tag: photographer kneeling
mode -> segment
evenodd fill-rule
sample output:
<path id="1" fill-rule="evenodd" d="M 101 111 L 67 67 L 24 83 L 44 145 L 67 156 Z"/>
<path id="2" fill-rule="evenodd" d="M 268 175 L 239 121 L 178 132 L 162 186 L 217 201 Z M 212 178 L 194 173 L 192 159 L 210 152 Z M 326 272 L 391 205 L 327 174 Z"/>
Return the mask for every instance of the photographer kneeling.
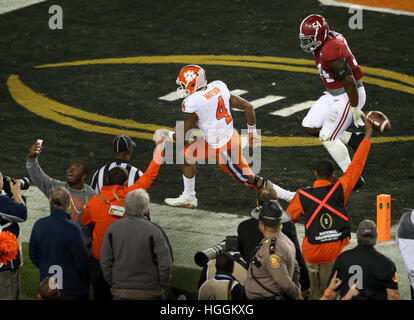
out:
<path id="1" fill-rule="evenodd" d="M 243 259 L 239 251 L 238 245 L 237 236 L 227 236 L 222 242 L 214 246 L 198 252 L 194 255 L 194 260 L 197 265 L 203 268 L 201 272 L 200 279 L 198 285 L 199 289 L 205 282 L 214 278 L 216 274 L 216 260 L 219 255 L 224 252 L 228 253 L 234 262 L 234 266 L 232 276 L 243 286 L 246 277 L 248 265 Z"/>
<path id="2" fill-rule="evenodd" d="M 18 223 L 26 221 L 27 217 L 27 209 L 23 199 L 20 193 L 21 188 L 20 181 L 16 181 L 8 179 L 4 180 L 2 175 L 0 172 L 0 189 L 1 193 L 0 198 L 0 229 L 3 231 L 8 231 L 14 234 L 18 240 L 20 233 L 20 229 Z M 19 268 L 21 261 L 19 247 L 19 252 L 14 260 L 6 264 L 0 266 L 0 300 L 15 300 L 19 299 L 20 293 Z M 10 187 L 10 192 L 12 197 L 2 190 Z"/>
<path id="3" fill-rule="evenodd" d="M 244 288 L 237 280 L 233 275 L 234 267 L 235 263 L 230 253 L 226 252 L 222 252 L 217 256 L 215 265 L 216 267 L 216 273 L 213 279 L 210 279 L 203 283 L 199 289 L 198 300 L 241 300 L 245 299 Z"/>

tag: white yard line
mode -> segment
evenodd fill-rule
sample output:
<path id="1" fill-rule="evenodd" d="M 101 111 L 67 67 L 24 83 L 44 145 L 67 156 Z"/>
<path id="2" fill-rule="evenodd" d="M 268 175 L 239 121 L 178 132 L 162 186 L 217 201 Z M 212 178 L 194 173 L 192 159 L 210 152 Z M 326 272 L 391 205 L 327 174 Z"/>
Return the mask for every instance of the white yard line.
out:
<path id="1" fill-rule="evenodd" d="M 2 14 L 13 11 L 35 4 L 47 1 L 45 0 L 0 0 L 0 14 Z"/>
<path id="2" fill-rule="evenodd" d="M 287 117 L 297 112 L 311 108 L 311 107 L 315 101 L 304 101 L 306 102 L 296 104 L 289 107 L 278 110 L 270 113 L 272 115 L 274 115 L 283 117 Z"/>
<path id="3" fill-rule="evenodd" d="M 262 106 L 278 101 L 287 98 L 283 96 L 279 96 L 269 95 L 262 98 L 251 101 L 250 102 L 254 109 L 256 109 Z M 242 111 L 243 110 L 232 108 L 232 110 L 238 111 Z"/>

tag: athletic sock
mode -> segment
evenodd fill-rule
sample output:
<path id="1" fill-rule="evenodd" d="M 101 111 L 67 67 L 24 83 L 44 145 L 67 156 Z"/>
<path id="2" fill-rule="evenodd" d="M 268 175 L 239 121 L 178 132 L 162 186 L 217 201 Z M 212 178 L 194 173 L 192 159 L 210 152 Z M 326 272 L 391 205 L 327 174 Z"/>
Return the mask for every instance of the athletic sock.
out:
<path id="1" fill-rule="evenodd" d="M 343 143 L 347 145 L 348 144 L 350 139 L 352 135 L 352 133 L 347 131 L 344 131 L 339 137 L 339 138 Z"/>
<path id="2" fill-rule="evenodd" d="M 196 194 L 195 189 L 195 176 L 192 178 L 187 178 L 183 175 L 184 190 L 183 194 L 190 197 L 195 197 Z"/>
<path id="3" fill-rule="evenodd" d="M 336 140 L 323 142 L 324 147 L 325 147 L 331 156 L 341 169 L 344 173 L 346 171 L 349 166 L 351 162 L 347 147 L 345 146 L 343 142 L 338 139 L 336 139 Z"/>
<path id="4" fill-rule="evenodd" d="M 292 200 L 295 195 L 295 192 L 292 192 L 288 190 L 284 189 L 277 185 L 273 183 L 272 184 L 274 189 L 277 195 L 277 198 L 280 199 L 290 202 L 288 201 Z"/>

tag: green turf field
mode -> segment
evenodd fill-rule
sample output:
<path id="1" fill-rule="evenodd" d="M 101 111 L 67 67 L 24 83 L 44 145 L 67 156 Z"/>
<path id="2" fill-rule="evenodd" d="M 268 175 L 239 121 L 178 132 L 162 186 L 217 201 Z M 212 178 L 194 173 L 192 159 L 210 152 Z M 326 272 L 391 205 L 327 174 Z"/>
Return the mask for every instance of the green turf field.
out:
<path id="1" fill-rule="evenodd" d="M 83 159 L 93 171 L 112 158 L 111 142 L 115 134 L 85 131 L 87 126 L 95 127 L 103 124 L 95 119 L 86 119 L 81 113 L 70 116 L 69 122 L 80 121 L 84 127 L 78 128 L 49 119 L 47 105 L 37 105 L 43 115 L 33 113 L 12 98 L 9 78 L 15 74 L 25 86 L 41 96 L 82 111 L 123 120 L 127 119 L 157 127 L 173 127 L 182 118 L 179 101 L 165 101 L 158 98 L 176 90 L 175 79 L 181 66 L 194 60 L 190 56 L 181 63 L 92 64 L 80 66 L 34 68 L 44 64 L 94 59 L 153 56 L 188 55 L 221 55 L 312 59 L 299 48 L 298 31 L 300 22 L 307 14 L 318 12 L 326 17 L 332 29 L 344 34 L 362 69 L 371 75 L 364 67 L 379 68 L 397 72 L 392 79 L 389 74 L 375 75 L 376 79 L 392 82 L 399 90 L 366 83 L 367 99 L 366 110 L 379 109 L 389 116 L 393 128 L 382 137 L 414 137 L 412 109 L 414 89 L 410 77 L 414 76 L 413 43 L 406 36 L 414 32 L 413 17 L 363 11 L 363 30 L 348 29 L 348 9 L 321 6 L 318 1 L 212 1 L 208 3 L 191 1 L 92 1 L 70 0 L 57 3 L 63 8 L 63 30 L 48 29 L 48 7 L 56 2 L 48 1 L 0 16 L 0 97 L 3 150 L 0 155 L 2 173 L 17 177 L 27 175 L 24 164 L 30 146 L 38 138 L 44 139 L 44 150 L 39 160 L 46 173 L 62 180 L 71 159 Z M 270 113 L 297 103 L 317 99 L 324 90 L 318 74 L 236 65 L 221 65 L 211 62 L 204 65 L 209 80 L 221 79 L 232 89 L 246 90 L 244 98 L 254 100 L 270 95 L 280 95 L 285 99 L 256 108 L 257 123 L 264 135 L 283 137 L 307 137 L 300 126 L 306 110 L 287 117 L 274 116 Z M 348 208 L 354 228 L 363 217 L 375 218 L 376 195 L 382 193 L 392 194 L 392 223 L 396 224 L 404 208 L 412 208 L 414 141 L 410 140 L 373 144 L 364 173 L 367 182 L 365 188 L 351 195 Z M 313 179 L 313 166 L 319 159 L 329 156 L 320 144 L 312 147 L 262 147 L 261 174 L 284 187 L 292 190 L 310 184 Z M 200 208 L 247 215 L 255 198 L 254 192 L 236 183 L 214 165 L 198 166 L 196 189 Z M 180 165 L 164 165 L 150 190 L 151 201 L 162 204 L 164 197 L 177 196 L 182 190 Z M 104 126 L 113 130 L 134 130 L 137 147 L 133 155 L 133 163 L 143 171 L 151 159 L 154 142 L 137 137 L 143 132 L 147 134 L 152 130 L 129 128 L 110 122 Z M 236 128 L 246 128 L 243 114 L 232 112 Z M 56 111 L 51 118 L 63 115 Z"/>

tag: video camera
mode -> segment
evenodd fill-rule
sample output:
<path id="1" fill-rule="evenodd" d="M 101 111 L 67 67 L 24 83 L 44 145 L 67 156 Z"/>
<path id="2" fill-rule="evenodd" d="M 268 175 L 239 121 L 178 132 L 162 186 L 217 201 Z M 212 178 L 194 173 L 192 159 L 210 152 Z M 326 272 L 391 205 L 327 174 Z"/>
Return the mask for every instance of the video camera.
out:
<path id="1" fill-rule="evenodd" d="M 13 198 L 13 194 L 10 187 L 10 183 L 14 183 L 12 184 L 19 183 L 20 185 L 20 189 L 23 190 L 27 190 L 30 186 L 30 180 L 26 177 L 24 177 L 20 179 L 15 179 L 8 176 L 4 176 L 3 179 L 3 189 L 7 195 L 11 198 Z"/>
<path id="2" fill-rule="evenodd" d="M 237 260 L 240 255 L 238 247 L 238 240 L 237 236 L 227 236 L 223 241 L 216 245 L 212 247 L 203 250 L 196 253 L 194 257 L 194 260 L 197 265 L 203 268 L 208 262 L 210 260 L 216 259 L 219 254 L 225 251 L 230 253 L 232 255 L 233 259 Z"/>

